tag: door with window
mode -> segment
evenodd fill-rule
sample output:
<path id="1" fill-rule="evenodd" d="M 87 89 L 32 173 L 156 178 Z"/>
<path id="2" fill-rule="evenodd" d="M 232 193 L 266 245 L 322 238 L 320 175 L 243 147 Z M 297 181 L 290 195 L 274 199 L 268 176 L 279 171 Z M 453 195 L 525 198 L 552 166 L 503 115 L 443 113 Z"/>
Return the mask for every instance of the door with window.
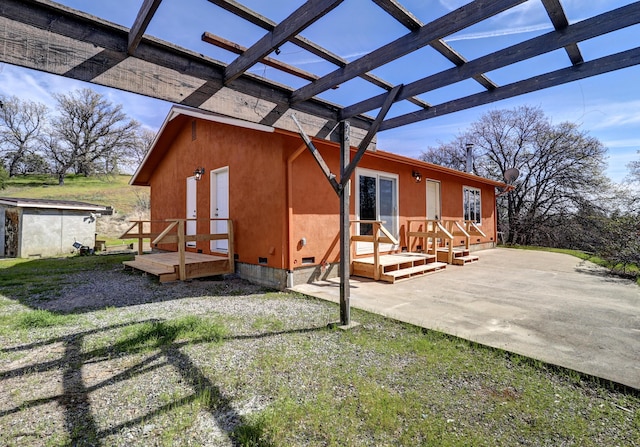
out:
<path id="1" fill-rule="evenodd" d="M 227 166 L 223 168 L 211 171 L 211 219 L 229 219 L 229 171 Z M 219 234 L 228 232 L 228 225 L 227 221 L 211 220 L 211 234 Z M 214 240 L 210 242 L 210 250 L 216 252 L 220 252 L 224 253 L 228 252 L 228 240 Z"/>
<path id="2" fill-rule="evenodd" d="M 186 219 L 197 219 L 197 182 L 194 176 L 186 178 Z M 186 224 L 185 233 L 187 235 L 196 235 L 197 224 L 195 220 L 187 220 Z M 192 248 L 196 247 L 196 242 L 186 242 L 186 246 Z"/>
<path id="3" fill-rule="evenodd" d="M 426 219 L 431 220 L 441 220 L 441 186 L 439 181 L 431 180 L 427 180 L 426 183 Z"/>
<path id="4" fill-rule="evenodd" d="M 397 175 L 383 172 L 359 169 L 356 174 L 357 178 L 356 187 L 356 207 L 358 220 L 375 220 L 384 221 L 383 225 L 394 237 L 398 237 L 399 218 L 398 213 L 398 179 Z M 358 235 L 373 235 L 373 224 L 361 223 L 355 228 Z M 358 242 L 356 248 L 357 254 L 373 252 L 372 243 Z M 381 250 L 391 250 L 397 248 L 389 244 L 381 245 Z"/>

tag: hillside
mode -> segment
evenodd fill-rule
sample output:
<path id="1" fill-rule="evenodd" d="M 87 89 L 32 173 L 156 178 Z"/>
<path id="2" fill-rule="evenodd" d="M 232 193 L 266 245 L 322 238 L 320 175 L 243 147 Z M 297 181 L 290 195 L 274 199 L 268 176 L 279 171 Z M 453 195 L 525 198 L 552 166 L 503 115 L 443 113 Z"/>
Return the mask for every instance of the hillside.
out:
<path id="1" fill-rule="evenodd" d="M 129 186 L 128 182 L 132 178 L 128 175 L 108 176 L 95 176 L 89 177 L 69 175 L 65 178 L 65 185 L 59 186 L 57 177 L 49 175 L 28 175 L 12 177 L 7 183 L 7 188 L 0 190 L 0 196 L 43 199 L 72 200 L 113 207 L 114 212 L 113 216 L 104 216 L 98 219 L 97 228 L 99 235 L 110 238 L 118 237 L 126 228 L 129 219 L 148 218 L 149 188 Z"/>

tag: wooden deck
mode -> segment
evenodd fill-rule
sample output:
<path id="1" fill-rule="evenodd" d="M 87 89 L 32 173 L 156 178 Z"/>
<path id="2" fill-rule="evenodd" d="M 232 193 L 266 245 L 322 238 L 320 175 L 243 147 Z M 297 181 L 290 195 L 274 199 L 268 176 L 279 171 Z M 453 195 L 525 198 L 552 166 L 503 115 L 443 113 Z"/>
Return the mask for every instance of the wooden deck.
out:
<path id="1" fill-rule="evenodd" d="M 454 265 L 465 265 L 469 263 L 478 261 L 479 257 L 470 253 L 469 249 L 462 247 L 452 248 L 452 258 L 451 263 Z M 447 247 L 440 247 L 437 251 L 438 261 L 448 263 L 449 257 L 449 251 Z"/>
<path id="2" fill-rule="evenodd" d="M 435 255 L 420 253 L 400 253 L 396 254 L 379 255 L 379 271 L 376 273 L 375 257 L 354 259 L 352 263 L 352 275 L 359 276 L 394 283 L 400 280 L 435 272 L 446 268 L 447 263 L 438 262 Z"/>
<path id="3" fill-rule="evenodd" d="M 177 251 L 151 254 L 137 255 L 133 261 L 124 261 L 123 264 L 128 267 L 148 273 L 158 277 L 160 282 L 164 282 L 173 281 L 181 279 L 190 279 L 225 274 L 233 272 L 232 266 L 230 266 L 228 257 L 224 256 L 209 255 L 190 252 L 185 252 L 185 278 L 180 278 L 179 270 L 180 260 L 180 255 Z"/>

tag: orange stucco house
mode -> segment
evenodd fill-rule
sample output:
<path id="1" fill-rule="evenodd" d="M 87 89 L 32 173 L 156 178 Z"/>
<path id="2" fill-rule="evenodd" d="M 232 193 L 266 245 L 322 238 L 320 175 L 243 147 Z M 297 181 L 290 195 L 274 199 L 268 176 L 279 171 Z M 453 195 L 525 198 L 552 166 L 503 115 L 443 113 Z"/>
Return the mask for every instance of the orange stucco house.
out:
<path id="1" fill-rule="evenodd" d="M 203 233 L 214 232 L 207 218 L 228 217 L 233 221 L 235 270 L 238 275 L 256 282 L 280 288 L 336 274 L 339 257 L 339 199 L 298 134 L 291 132 L 174 105 L 162 126 L 151 149 L 131 180 L 132 185 L 151 186 L 151 220 L 156 221 L 174 218 L 198 218 L 192 224 L 191 232 Z M 381 151 L 367 151 L 350 181 L 352 220 L 379 220 L 398 242 L 381 247 L 389 252 L 415 251 L 422 249 L 419 239 L 409 237 L 409 222 L 413 220 L 472 220 L 482 232 L 471 239 L 471 249 L 495 247 L 497 233 L 496 210 L 496 188 L 505 184 L 466 173 Z M 339 172 L 339 143 L 313 139 L 332 172 Z M 224 241 L 192 241 L 187 250 L 206 254 L 225 251 Z M 360 241 L 352 243 L 352 258 L 371 255 L 373 244 Z M 351 235 L 371 233 L 371 224 L 354 222 L 351 227 Z M 193 171 L 204 168 L 201 178 L 197 181 Z"/>

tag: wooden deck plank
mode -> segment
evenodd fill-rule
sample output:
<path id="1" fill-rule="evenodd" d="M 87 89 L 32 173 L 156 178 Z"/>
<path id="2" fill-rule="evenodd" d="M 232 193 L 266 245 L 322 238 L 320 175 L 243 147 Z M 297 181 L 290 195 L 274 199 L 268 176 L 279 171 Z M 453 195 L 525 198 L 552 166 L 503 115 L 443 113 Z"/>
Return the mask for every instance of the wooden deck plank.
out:
<path id="1" fill-rule="evenodd" d="M 402 263 L 410 262 L 415 261 L 419 259 L 430 260 L 435 259 L 435 255 L 419 253 L 404 253 L 398 254 L 381 255 L 379 261 L 381 266 L 387 266 Z M 374 257 L 368 257 L 366 258 L 361 258 L 353 259 L 353 263 L 369 264 L 374 265 Z"/>
<path id="2" fill-rule="evenodd" d="M 137 255 L 134 261 L 124 261 L 123 264 L 127 266 L 159 277 L 160 282 L 172 281 L 184 277 L 183 279 L 188 279 L 219 275 L 233 272 L 229 265 L 229 258 L 222 256 L 197 253 L 187 251 L 183 253 L 185 265 L 184 275 L 179 275 L 177 271 L 180 261 L 181 254 L 177 252 L 171 252 L 157 253 L 142 255 Z"/>

